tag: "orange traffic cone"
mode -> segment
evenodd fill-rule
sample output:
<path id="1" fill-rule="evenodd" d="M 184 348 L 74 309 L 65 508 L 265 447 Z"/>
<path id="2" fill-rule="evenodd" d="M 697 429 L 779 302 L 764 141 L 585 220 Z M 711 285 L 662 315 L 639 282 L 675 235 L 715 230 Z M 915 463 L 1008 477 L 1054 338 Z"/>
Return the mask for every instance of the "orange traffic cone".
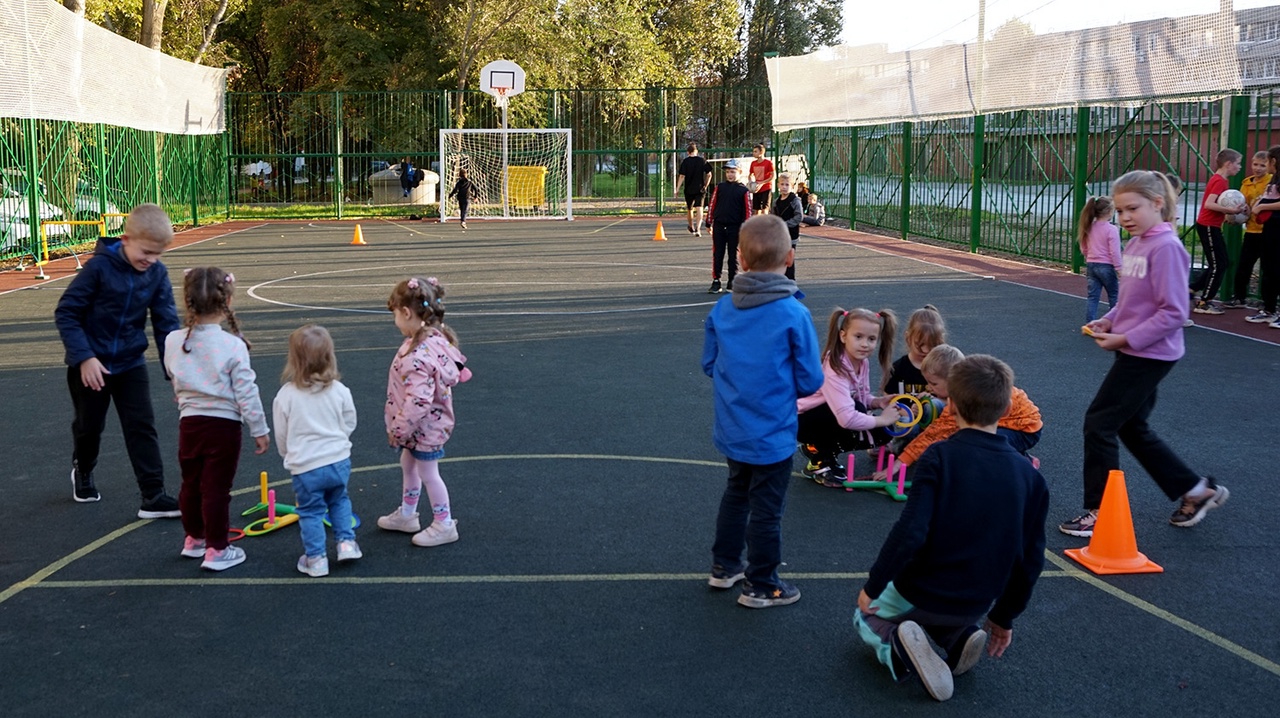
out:
<path id="1" fill-rule="evenodd" d="M 365 245 L 367 244 L 363 238 L 361 228 L 359 224 L 356 224 L 355 227 L 353 239 L 350 244 L 353 245 Z"/>
<path id="2" fill-rule="evenodd" d="M 1161 573 L 1164 569 L 1138 552 L 1123 471 L 1111 470 L 1089 546 L 1079 549 L 1069 549 L 1065 551 L 1066 555 L 1097 574 Z"/>
<path id="3" fill-rule="evenodd" d="M 667 241 L 663 227 L 662 223 L 659 219 L 657 226 L 653 239 L 653 241 Z"/>

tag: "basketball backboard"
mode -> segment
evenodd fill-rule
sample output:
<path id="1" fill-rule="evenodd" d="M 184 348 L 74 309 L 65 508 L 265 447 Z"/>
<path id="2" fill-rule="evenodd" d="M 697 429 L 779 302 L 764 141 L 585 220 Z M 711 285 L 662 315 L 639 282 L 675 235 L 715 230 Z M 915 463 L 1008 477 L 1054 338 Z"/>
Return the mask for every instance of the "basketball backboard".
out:
<path id="1" fill-rule="evenodd" d="M 480 72 L 480 90 L 492 95 L 501 102 L 524 91 L 525 87 L 525 72 L 519 65 L 514 62 L 506 60 L 496 60 L 484 66 Z"/>

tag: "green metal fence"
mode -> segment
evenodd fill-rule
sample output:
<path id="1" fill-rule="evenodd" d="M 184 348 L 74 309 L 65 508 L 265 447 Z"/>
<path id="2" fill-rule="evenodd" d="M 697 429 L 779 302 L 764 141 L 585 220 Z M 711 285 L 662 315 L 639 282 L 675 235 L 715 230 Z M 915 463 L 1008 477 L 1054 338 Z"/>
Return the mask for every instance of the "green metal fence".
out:
<path id="1" fill-rule="evenodd" d="M 66 220 L 95 221 L 103 218 L 108 233 L 118 233 L 124 219 L 109 215 L 126 212 L 138 203 L 153 202 L 162 205 L 176 224 L 194 224 L 226 216 L 226 164 L 222 136 L 175 136 L 102 125 L 22 119 L 0 119 L 0 259 L 23 257 L 28 261 L 42 254 L 42 224 L 50 254 L 74 246 L 91 245 L 98 235 L 97 227 L 61 225 L 55 222 Z"/>

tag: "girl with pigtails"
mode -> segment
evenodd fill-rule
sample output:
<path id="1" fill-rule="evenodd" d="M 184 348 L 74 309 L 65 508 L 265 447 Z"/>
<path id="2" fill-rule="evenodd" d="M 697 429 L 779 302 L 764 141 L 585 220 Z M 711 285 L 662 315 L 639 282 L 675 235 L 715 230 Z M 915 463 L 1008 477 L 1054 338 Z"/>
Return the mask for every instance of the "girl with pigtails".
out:
<path id="1" fill-rule="evenodd" d="M 170 332 L 165 339 L 165 366 L 172 379 L 180 411 L 179 436 L 179 461 L 183 478 L 178 500 L 185 537 L 181 556 L 203 559 L 201 567 L 219 572 L 245 561 L 245 551 L 228 543 L 230 490 L 237 470 L 242 441 L 242 424 L 247 425 L 255 443 L 255 454 L 263 454 L 269 447 L 269 431 L 249 355 L 250 343 L 242 336 L 232 305 L 235 283 L 234 276 L 215 267 L 197 267 L 184 271 L 185 328 Z M 223 321 L 232 331 L 222 329 Z"/>
<path id="2" fill-rule="evenodd" d="M 893 439 L 885 429 L 903 416 L 889 396 L 873 397 L 870 379 L 870 359 L 875 353 L 883 375 L 887 375 L 891 366 L 893 342 L 897 327 L 895 314 L 886 308 L 878 312 L 860 308 L 849 310 L 837 308 L 830 317 L 826 344 L 823 354 L 824 383 L 819 392 L 798 400 L 799 421 L 798 438 L 802 454 L 809 460 L 804 474 L 825 486 L 841 487 L 842 468 L 838 462 L 838 454 L 886 445 Z M 879 414 L 870 413 L 875 409 L 882 409 Z"/>
<path id="3" fill-rule="evenodd" d="M 397 283 L 388 301 L 396 325 L 405 338 L 392 363 L 389 374 L 385 419 L 388 443 L 399 450 L 403 477 L 402 502 L 398 509 L 378 519 L 378 526 L 385 530 L 413 533 L 412 544 L 419 546 L 435 546 L 458 541 L 457 523 L 452 517 L 448 492 L 439 472 L 438 463 L 444 456 L 443 446 L 451 435 L 455 423 L 452 400 L 452 387 L 470 378 L 470 371 L 465 368 L 465 358 L 458 349 L 456 333 L 443 322 L 445 289 L 435 277 L 424 278 L 414 277 Z M 424 489 L 430 504 L 432 521 L 424 530 L 421 526 L 417 504 Z"/>

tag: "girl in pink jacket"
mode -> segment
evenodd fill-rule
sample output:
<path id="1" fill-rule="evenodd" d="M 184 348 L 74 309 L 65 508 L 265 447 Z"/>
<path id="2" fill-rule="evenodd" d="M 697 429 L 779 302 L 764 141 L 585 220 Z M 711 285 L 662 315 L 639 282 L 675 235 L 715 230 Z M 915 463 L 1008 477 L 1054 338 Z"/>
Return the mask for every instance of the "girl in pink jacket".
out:
<path id="1" fill-rule="evenodd" d="M 436 278 L 413 278 L 397 283 L 388 301 L 396 325 L 405 338 L 390 368 L 385 409 L 385 422 L 389 444 L 399 449 L 403 478 L 402 503 L 398 509 L 377 520 L 381 529 L 413 533 L 412 544 L 420 546 L 435 546 L 458 541 L 457 523 L 451 516 L 448 492 L 439 472 L 438 461 L 444 457 L 443 446 L 451 434 L 455 423 L 452 402 L 452 386 L 471 378 L 453 330 L 443 323 L 445 290 Z M 418 508 L 419 499 L 424 487 L 431 505 L 432 521 L 426 529 L 421 529 Z"/>

